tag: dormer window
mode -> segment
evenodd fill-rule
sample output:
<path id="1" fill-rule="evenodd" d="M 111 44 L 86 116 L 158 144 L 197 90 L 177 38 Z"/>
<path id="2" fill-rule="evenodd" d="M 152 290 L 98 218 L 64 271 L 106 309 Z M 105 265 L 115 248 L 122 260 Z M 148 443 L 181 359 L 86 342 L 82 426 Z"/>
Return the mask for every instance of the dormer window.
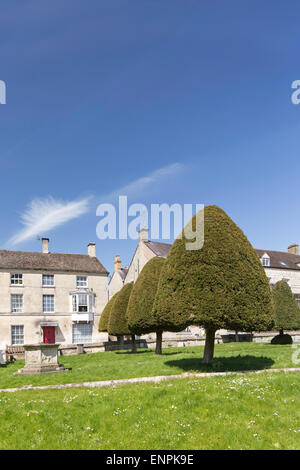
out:
<path id="1" fill-rule="evenodd" d="M 262 256 L 261 261 L 263 266 L 265 267 L 269 267 L 270 265 L 270 258 L 266 253 Z"/>

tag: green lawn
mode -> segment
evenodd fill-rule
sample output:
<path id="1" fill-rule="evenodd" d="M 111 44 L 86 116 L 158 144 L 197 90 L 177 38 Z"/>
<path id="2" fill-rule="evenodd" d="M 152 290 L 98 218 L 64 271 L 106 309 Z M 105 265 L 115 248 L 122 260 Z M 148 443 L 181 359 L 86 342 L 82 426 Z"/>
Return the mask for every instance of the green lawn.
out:
<path id="1" fill-rule="evenodd" d="M 151 350 L 141 350 L 136 354 L 126 351 L 121 351 L 60 357 L 60 361 L 70 370 L 63 373 L 38 375 L 34 376 L 14 376 L 14 372 L 23 367 L 24 362 L 20 361 L 0 367 L 0 388 L 18 387 L 29 384 L 36 385 L 42 385 L 62 383 L 72 383 L 84 381 L 91 381 L 149 376 L 179 374 L 185 372 L 251 370 L 269 368 L 296 367 L 292 362 L 292 345 L 274 345 L 263 343 L 228 343 L 216 345 L 214 362 L 211 366 L 205 366 L 200 363 L 203 353 L 203 347 L 169 348 L 164 350 L 162 356 L 158 356 Z"/>
<path id="2" fill-rule="evenodd" d="M 157 384 L 128 385 L 102 389 L 80 389 L 7 392 L 0 393 L 0 449 L 108 449 L 112 450 L 131 449 L 175 450 L 186 449 L 300 449 L 300 402 L 299 397 L 300 373 L 281 373 L 271 374 L 265 373 L 260 375 L 233 376 L 198 379 L 185 379 Z"/>

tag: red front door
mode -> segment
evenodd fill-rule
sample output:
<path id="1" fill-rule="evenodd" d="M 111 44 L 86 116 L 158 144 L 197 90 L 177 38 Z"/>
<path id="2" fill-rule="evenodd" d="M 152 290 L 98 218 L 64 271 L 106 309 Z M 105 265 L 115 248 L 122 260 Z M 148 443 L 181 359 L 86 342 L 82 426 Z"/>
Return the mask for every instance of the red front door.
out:
<path id="1" fill-rule="evenodd" d="M 44 326 L 43 329 L 43 340 L 44 344 L 55 344 L 55 327 L 53 326 Z"/>

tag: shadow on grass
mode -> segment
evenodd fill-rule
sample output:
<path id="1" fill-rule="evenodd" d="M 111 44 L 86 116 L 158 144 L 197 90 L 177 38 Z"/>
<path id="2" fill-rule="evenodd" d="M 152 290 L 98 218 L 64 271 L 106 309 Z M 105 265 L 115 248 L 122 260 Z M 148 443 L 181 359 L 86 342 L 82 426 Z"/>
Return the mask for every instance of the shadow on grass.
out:
<path id="1" fill-rule="evenodd" d="M 115 352 L 117 354 L 128 354 L 132 355 L 135 354 L 134 355 L 138 354 L 151 353 L 152 351 L 148 349 L 146 350 L 137 350 L 134 354 L 131 350 L 117 350 L 112 352 Z"/>
<path id="2" fill-rule="evenodd" d="M 260 370 L 269 368 L 275 363 L 271 358 L 260 356 L 261 357 L 248 355 L 244 356 L 225 357 L 216 357 L 210 365 L 205 365 L 201 363 L 201 359 L 191 358 L 176 360 L 165 361 L 165 365 L 173 367 L 180 368 L 185 371 L 202 372 L 219 372 L 253 370 Z"/>
<path id="3" fill-rule="evenodd" d="M 133 354 L 131 350 L 126 351 L 126 350 L 119 351 L 115 351 L 116 354 L 128 354 L 132 355 L 132 354 L 136 355 L 137 354 L 150 353 L 155 354 L 155 350 L 149 350 L 149 349 L 147 350 L 137 351 L 134 353 Z M 187 352 L 185 351 L 167 352 L 169 351 L 164 350 L 160 357 L 164 356 L 168 357 L 169 356 L 181 354 L 187 354 Z M 189 352 L 190 354 L 194 354 L 194 352 Z"/>

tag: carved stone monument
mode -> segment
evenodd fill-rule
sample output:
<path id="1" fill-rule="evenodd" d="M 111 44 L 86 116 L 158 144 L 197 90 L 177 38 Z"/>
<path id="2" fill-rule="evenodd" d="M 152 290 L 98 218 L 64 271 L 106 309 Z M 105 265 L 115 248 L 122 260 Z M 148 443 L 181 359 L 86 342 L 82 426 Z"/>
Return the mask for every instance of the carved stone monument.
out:
<path id="1" fill-rule="evenodd" d="M 58 352 L 59 344 L 33 344 L 29 345 L 24 345 L 25 353 L 25 367 L 19 370 L 18 370 L 16 374 L 23 374 L 27 375 L 45 373 L 61 372 L 66 370 L 63 365 L 58 363 Z"/>

